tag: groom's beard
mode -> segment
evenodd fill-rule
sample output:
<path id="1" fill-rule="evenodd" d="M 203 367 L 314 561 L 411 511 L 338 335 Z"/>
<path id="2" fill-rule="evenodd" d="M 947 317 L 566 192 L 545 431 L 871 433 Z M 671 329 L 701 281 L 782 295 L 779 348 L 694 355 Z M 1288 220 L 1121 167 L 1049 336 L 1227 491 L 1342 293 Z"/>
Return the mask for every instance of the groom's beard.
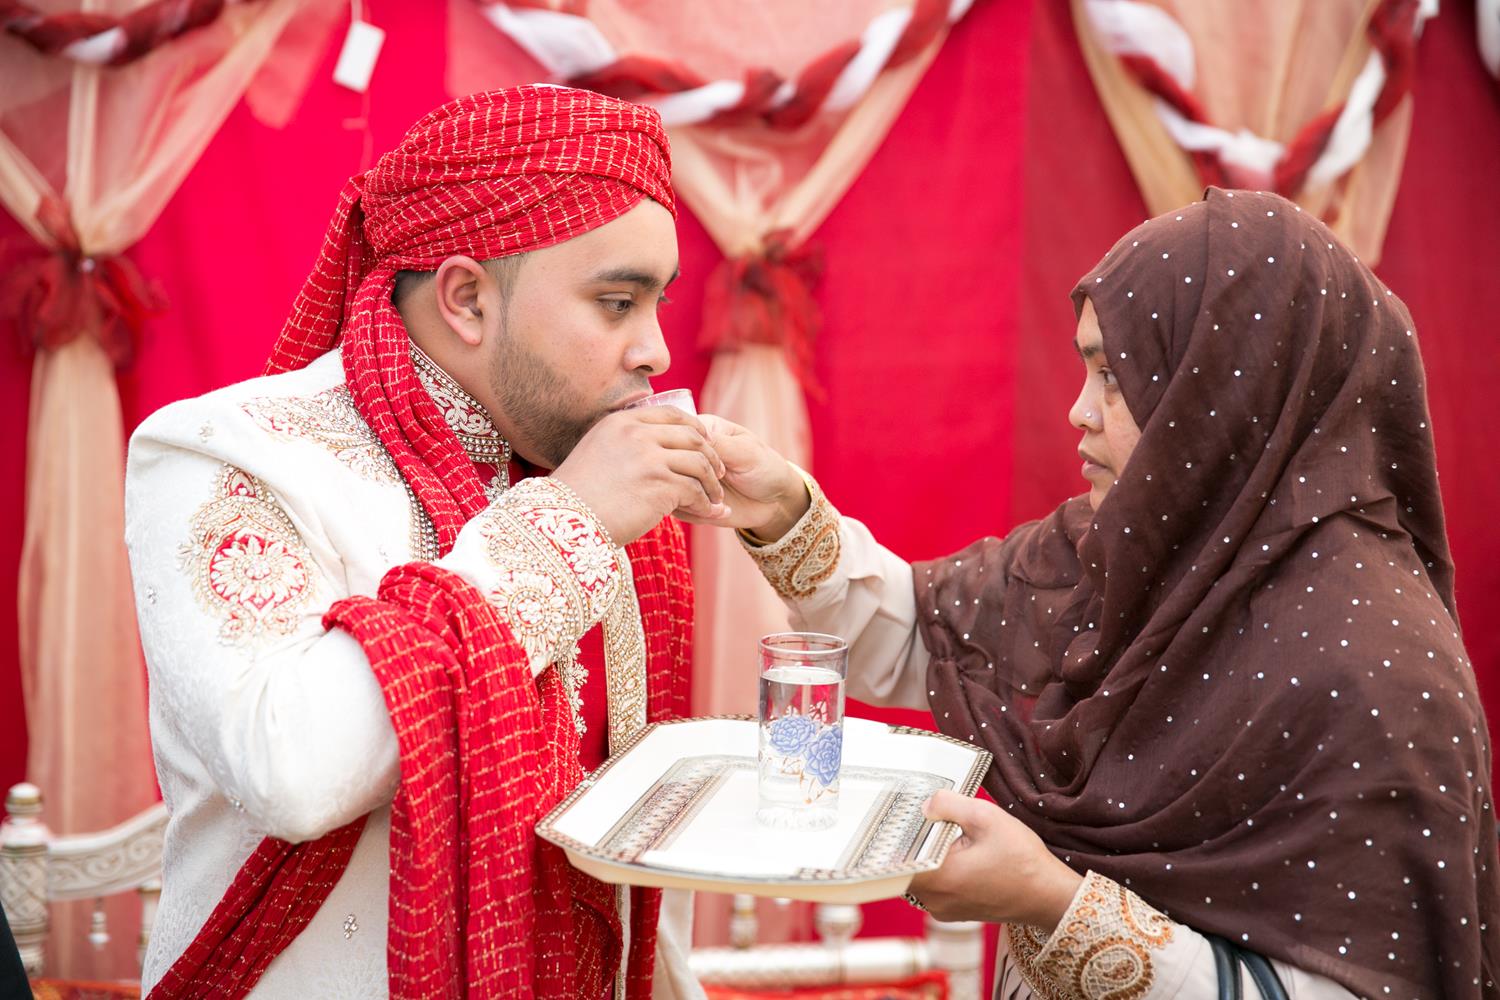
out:
<path id="1" fill-rule="evenodd" d="M 584 401 L 565 375 L 510 335 L 506 323 L 502 318 L 500 343 L 491 371 L 492 388 L 510 427 L 512 437 L 520 437 L 536 451 L 534 460 L 550 470 L 559 467 L 590 428 L 629 395 L 650 390 L 649 381 L 643 376 L 630 380 L 601 401 Z"/>

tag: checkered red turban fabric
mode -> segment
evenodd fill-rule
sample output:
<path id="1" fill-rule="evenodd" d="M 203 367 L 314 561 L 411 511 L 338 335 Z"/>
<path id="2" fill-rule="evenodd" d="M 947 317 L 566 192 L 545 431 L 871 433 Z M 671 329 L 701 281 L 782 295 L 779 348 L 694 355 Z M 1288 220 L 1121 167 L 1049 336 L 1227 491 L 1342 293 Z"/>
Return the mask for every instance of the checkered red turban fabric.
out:
<path id="1" fill-rule="evenodd" d="M 267 367 L 267 374 L 300 368 L 340 344 L 355 404 L 397 463 L 432 520 L 445 551 L 465 521 L 485 505 L 481 484 L 464 452 L 416 378 L 410 361 L 407 332 L 390 298 L 397 270 L 434 271 L 445 258 L 460 253 L 484 261 L 552 246 L 610 222 L 648 197 L 676 213 L 670 182 L 670 150 L 664 126 L 655 110 L 587 91 L 533 85 L 469 95 L 438 108 L 414 125 L 399 146 L 345 185 L 315 268 L 297 297 Z"/>

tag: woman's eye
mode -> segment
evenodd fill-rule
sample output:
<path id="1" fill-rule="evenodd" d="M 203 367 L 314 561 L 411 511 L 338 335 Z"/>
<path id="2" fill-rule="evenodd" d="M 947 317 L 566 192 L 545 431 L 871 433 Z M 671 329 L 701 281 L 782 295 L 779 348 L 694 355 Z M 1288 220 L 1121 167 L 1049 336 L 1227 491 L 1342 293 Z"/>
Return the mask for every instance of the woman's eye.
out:
<path id="1" fill-rule="evenodd" d="M 633 301 L 628 299 L 601 299 L 601 303 L 606 310 L 621 315 L 627 313 L 634 305 Z"/>
<path id="2" fill-rule="evenodd" d="M 1105 386 L 1114 386 L 1118 384 L 1112 371 L 1107 368 L 1100 368 L 1099 374 Z"/>

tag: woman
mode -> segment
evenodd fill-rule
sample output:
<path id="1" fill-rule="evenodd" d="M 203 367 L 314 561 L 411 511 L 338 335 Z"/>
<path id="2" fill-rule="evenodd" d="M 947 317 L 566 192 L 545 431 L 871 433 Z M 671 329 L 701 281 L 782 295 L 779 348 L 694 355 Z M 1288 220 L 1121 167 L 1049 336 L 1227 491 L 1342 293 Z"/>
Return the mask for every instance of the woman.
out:
<path id="1" fill-rule="evenodd" d="M 1208 933 L 1269 957 L 1293 997 L 1435 997 L 1500 996 L 1500 881 L 1487 730 L 1454 613 L 1452 579 L 1417 345 L 1406 308 L 1318 222 L 1276 195 L 1212 190 L 1204 201 L 1147 222 L 1125 237 L 1073 291 L 1086 384 L 1072 410 L 1091 491 L 1002 539 L 984 538 L 951 558 L 908 566 L 751 436 L 721 421 L 715 428 L 738 520 L 751 528 L 747 546 L 790 605 L 796 625 L 851 638 L 850 695 L 878 703 L 930 707 L 939 728 L 994 754 L 984 786 L 997 805 L 938 794 L 928 815 L 959 821 L 966 838 L 941 869 L 913 882 L 912 895 L 941 918 L 1004 922 L 999 997 L 1215 997 L 1218 982 Z"/>

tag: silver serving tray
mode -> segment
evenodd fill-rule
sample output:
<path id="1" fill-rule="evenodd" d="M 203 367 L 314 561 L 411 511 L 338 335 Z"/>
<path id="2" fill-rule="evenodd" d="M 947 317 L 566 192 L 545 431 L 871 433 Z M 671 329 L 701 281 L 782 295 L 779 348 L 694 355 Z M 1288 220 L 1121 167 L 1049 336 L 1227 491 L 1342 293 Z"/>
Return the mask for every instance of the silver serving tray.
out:
<path id="1" fill-rule="evenodd" d="M 900 896 L 917 873 L 937 868 L 960 830 L 954 823 L 931 823 L 921 815 L 921 803 L 943 787 L 973 796 L 991 761 L 989 752 L 934 732 L 846 718 L 838 822 L 822 831 L 788 831 L 760 826 L 755 819 L 757 724 L 746 716 L 679 720 L 651 725 L 596 771 L 536 825 L 537 835 L 565 849 L 571 864 L 606 883 L 748 894 L 822 902 L 859 903 Z"/>

